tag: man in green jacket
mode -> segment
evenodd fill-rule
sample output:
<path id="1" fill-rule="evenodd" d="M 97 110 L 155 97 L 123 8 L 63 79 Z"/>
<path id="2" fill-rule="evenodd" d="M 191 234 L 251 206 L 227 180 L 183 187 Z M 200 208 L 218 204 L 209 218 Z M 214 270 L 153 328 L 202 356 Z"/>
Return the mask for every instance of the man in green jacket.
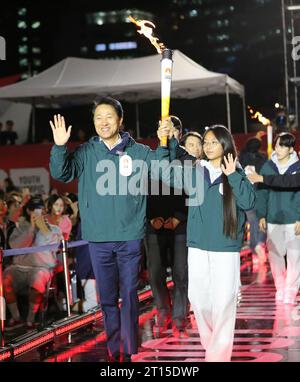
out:
<path id="1" fill-rule="evenodd" d="M 256 206 L 257 214 L 260 219 L 260 229 L 267 232 L 267 243 L 269 254 L 269 260 L 276 289 L 276 301 L 288 304 L 294 304 L 300 283 L 300 239 L 299 235 L 300 229 L 300 193 L 298 189 L 288 190 L 260 185 L 257 192 L 257 204 Z M 290 174 L 300 173 L 300 163 L 297 155 L 294 150 L 295 142 L 295 137 L 289 133 L 282 133 L 275 139 L 275 150 L 272 154 L 271 159 L 265 163 L 260 172 L 262 176 Z M 284 257 L 287 254 L 287 269 L 286 269 Z"/>
<path id="2" fill-rule="evenodd" d="M 141 242 L 145 234 L 146 211 L 146 193 L 142 187 L 147 178 L 153 163 L 169 157 L 169 148 L 175 147 L 175 139 L 170 140 L 167 147 L 159 146 L 156 151 L 134 141 L 127 132 L 119 131 L 123 121 L 123 109 L 118 101 L 109 97 L 104 97 L 95 102 L 93 113 L 93 119 L 97 135 L 71 153 L 68 152 L 66 145 L 71 133 L 71 125 L 67 130 L 63 116 L 54 116 L 54 121 L 50 121 L 55 144 L 51 150 L 50 169 L 52 177 L 63 182 L 69 182 L 76 178 L 79 180 L 78 187 L 79 206 L 82 224 L 82 238 L 88 241 L 92 264 L 99 292 L 107 338 L 108 361 L 131 361 L 131 355 L 138 352 L 138 300 L 137 293 L 139 269 L 141 257 Z M 160 136 L 169 136 L 170 126 L 166 122 L 161 124 L 159 131 Z M 118 302 L 120 296 L 123 304 L 120 310 Z"/>

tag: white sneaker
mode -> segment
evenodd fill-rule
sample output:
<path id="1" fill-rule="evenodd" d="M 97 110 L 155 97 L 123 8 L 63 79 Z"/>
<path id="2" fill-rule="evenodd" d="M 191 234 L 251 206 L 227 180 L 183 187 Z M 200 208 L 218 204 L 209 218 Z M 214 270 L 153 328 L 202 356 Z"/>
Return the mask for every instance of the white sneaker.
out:
<path id="1" fill-rule="evenodd" d="M 275 300 L 279 302 L 282 302 L 284 299 L 284 291 L 282 290 L 277 290 L 275 296 Z"/>
<path id="2" fill-rule="evenodd" d="M 296 298 L 295 293 L 290 292 L 286 292 L 284 298 L 284 303 L 286 304 L 295 305 L 296 301 Z"/>
<path id="3" fill-rule="evenodd" d="M 266 263 L 267 259 L 267 257 L 266 253 L 265 248 L 262 244 L 258 244 L 255 248 L 255 251 L 258 257 L 258 260 L 260 264 L 262 264 Z"/>

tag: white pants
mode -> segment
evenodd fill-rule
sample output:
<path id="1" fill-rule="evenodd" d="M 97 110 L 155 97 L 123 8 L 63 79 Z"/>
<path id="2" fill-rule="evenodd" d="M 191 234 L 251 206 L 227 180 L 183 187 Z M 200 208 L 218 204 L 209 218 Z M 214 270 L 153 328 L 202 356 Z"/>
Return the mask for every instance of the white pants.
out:
<path id="1" fill-rule="evenodd" d="M 97 306 L 98 304 L 97 292 L 96 285 L 96 281 L 93 279 L 81 279 L 81 284 L 84 290 L 84 291 L 83 312 L 87 312 L 88 310 L 93 308 Z"/>
<path id="2" fill-rule="evenodd" d="M 237 297 L 240 284 L 240 253 L 234 253 L 210 252 L 194 248 L 188 248 L 188 277 L 189 281 L 188 292 L 190 302 L 195 316 L 202 345 L 206 351 L 205 361 L 214 362 L 229 362 L 231 358 L 233 343 L 236 315 Z"/>
<path id="3" fill-rule="evenodd" d="M 285 293 L 294 295 L 296 297 L 300 284 L 300 236 L 295 236 L 295 224 L 280 225 L 267 223 L 267 245 L 269 253 L 269 260 L 276 290 L 283 290 Z M 287 254 L 287 269 L 286 269 L 284 257 Z"/>

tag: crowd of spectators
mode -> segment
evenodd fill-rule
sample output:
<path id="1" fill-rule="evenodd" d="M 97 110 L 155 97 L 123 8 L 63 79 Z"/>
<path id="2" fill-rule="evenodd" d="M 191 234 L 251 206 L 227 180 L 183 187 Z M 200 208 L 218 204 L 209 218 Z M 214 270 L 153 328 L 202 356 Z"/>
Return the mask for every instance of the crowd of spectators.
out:
<path id="1" fill-rule="evenodd" d="M 12 249 L 44 246 L 59 243 L 62 239 L 73 240 L 80 238 L 80 219 L 78 209 L 77 195 L 72 193 L 58 194 L 57 189 L 51 189 L 48 194 L 38 195 L 32 195 L 29 188 L 25 187 L 21 189 L 16 188 L 8 177 L 3 183 L 3 189 L 0 189 L 0 247 L 4 249 Z M 29 254 L 10 256 L 5 256 L 3 264 L 3 288 L 7 309 L 7 321 L 5 327 L 8 332 L 18 330 L 22 327 L 29 331 L 39 323 L 37 314 L 43 307 L 44 299 L 51 284 L 55 284 L 57 309 L 63 314 L 66 309 L 66 301 L 63 271 L 63 264 L 61 251 L 44 251 L 39 250 Z M 82 299 L 74 302 L 74 310 L 79 311 L 86 311 L 94 307 L 98 304 L 95 282 L 88 280 L 93 279 L 87 248 L 84 257 L 75 258 L 79 251 L 69 251 L 68 261 L 70 270 L 85 269 L 87 274 L 76 273 L 83 277 L 83 281 L 79 280 L 75 295 Z M 26 307 L 20 306 L 20 295 L 25 303 Z"/>

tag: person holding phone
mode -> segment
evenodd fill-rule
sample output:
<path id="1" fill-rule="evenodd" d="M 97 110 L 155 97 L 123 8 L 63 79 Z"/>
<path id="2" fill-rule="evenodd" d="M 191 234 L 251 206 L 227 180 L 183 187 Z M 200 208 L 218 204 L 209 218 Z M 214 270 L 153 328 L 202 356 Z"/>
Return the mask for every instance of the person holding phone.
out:
<path id="1" fill-rule="evenodd" d="M 14 256 L 12 265 L 8 266 L 5 270 L 3 276 L 3 281 L 4 293 L 8 309 L 11 315 L 11 317 L 5 329 L 9 331 L 25 325 L 28 330 L 35 328 L 35 316 L 42 302 L 47 285 L 52 279 L 54 270 L 57 264 L 56 251 L 45 251 L 22 255 Z M 41 197 L 32 197 L 24 207 L 23 214 L 20 218 L 10 237 L 9 241 L 11 248 L 21 248 L 33 246 L 33 247 L 59 243 L 63 236 L 62 231 L 59 226 L 48 222 L 43 214 L 44 208 L 44 203 Z M 23 322 L 17 304 L 17 294 L 23 292 L 28 289 L 28 296 L 29 302 L 26 323 Z"/>

